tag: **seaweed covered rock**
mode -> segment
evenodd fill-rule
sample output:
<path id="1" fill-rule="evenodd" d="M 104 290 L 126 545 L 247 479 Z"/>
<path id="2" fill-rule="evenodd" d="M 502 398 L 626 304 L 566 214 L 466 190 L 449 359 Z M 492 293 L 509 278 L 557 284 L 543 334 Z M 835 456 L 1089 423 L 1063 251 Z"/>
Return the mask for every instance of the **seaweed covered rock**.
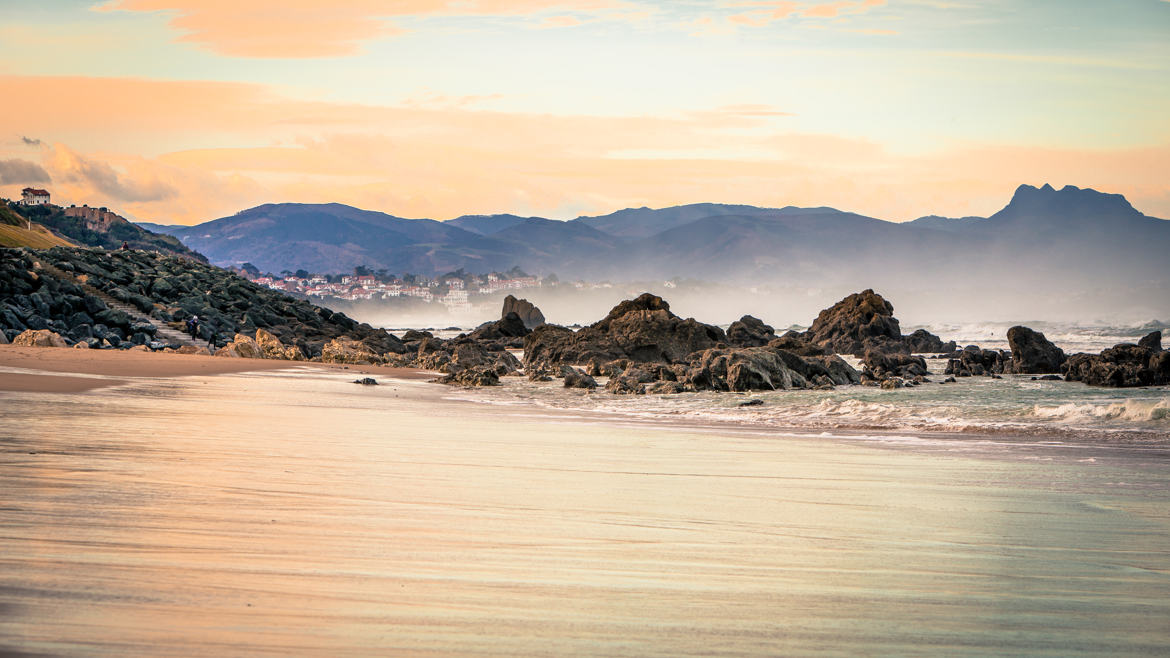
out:
<path id="1" fill-rule="evenodd" d="M 992 375 L 1002 374 L 1011 371 L 1012 358 L 1010 353 L 999 350 L 983 349 L 973 344 L 963 348 L 956 357 L 949 358 L 944 374 L 962 377 Z"/>
<path id="2" fill-rule="evenodd" d="M 877 350 L 871 349 L 866 351 L 863 360 L 864 369 L 863 375 L 877 381 L 883 381 L 890 378 L 911 379 L 917 376 L 924 376 L 928 374 L 926 362 L 922 357 L 908 354 L 881 352 Z"/>
<path id="3" fill-rule="evenodd" d="M 562 366 L 560 373 L 563 380 L 563 384 L 565 388 L 595 389 L 598 385 L 593 377 L 577 369 L 570 366 Z"/>

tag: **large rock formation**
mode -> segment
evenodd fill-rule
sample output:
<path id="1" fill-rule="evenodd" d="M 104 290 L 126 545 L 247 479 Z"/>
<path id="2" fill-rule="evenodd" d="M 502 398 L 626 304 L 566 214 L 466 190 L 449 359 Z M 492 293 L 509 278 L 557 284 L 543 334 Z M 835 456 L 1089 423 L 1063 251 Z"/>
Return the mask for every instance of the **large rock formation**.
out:
<path id="1" fill-rule="evenodd" d="M 604 319 L 576 332 L 560 326 L 546 324 L 533 331 L 524 341 L 526 368 L 536 367 L 554 371 L 561 365 L 586 365 L 592 360 L 607 362 L 622 358 L 637 362 L 656 362 L 671 363 L 683 361 L 692 353 L 726 343 L 725 333 L 716 326 L 703 324 L 691 318 L 683 319 L 672 313 L 667 302 L 659 297 L 646 293 L 633 300 L 626 300 L 614 307 Z"/>
<path id="2" fill-rule="evenodd" d="M 850 295 L 819 314 L 808 331 L 801 336 L 806 341 L 837 353 L 863 357 L 866 351 L 874 349 L 886 352 L 953 352 L 956 348 L 954 342 L 943 343 L 941 339 L 921 328 L 908 336 L 902 336 L 899 322 L 893 315 L 893 306 L 870 288 L 861 292 Z"/>
<path id="3" fill-rule="evenodd" d="M 1170 384 L 1170 351 L 1155 351 L 1146 346 L 1123 343 L 1103 351 L 1097 355 L 1081 353 L 1072 355 L 1064 362 L 1062 369 L 1067 381 L 1080 381 L 1090 385 L 1112 387 L 1128 387 Z"/>
<path id="4" fill-rule="evenodd" d="M 406 353 L 405 345 L 392 335 L 320 307 L 250 283 L 227 271 L 191 260 L 135 250 L 107 251 L 56 247 L 41 251 L 0 249 L 0 328 L 9 338 L 26 329 L 50 329 L 62 335 L 68 343 L 97 338 L 100 345 L 122 347 L 151 340 L 155 324 L 134 322 L 126 313 L 111 308 L 71 280 L 49 275 L 35 266 L 35 260 L 52 266 L 149 316 L 154 323 L 170 323 L 180 328 L 183 321 L 195 314 L 201 319 L 200 339 L 208 341 L 214 331 L 217 344 L 230 343 L 237 333 L 251 335 L 262 328 L 287 346 L 294 346 L 306 357 L 319 356 L 325 343 L 341 337 L 362 342 L 370 351 L 380 355 Z"/>
<path id="5" fill-rule="evenodd" d="M 505 318 L 511 313 L 515 313 L 527 328 L 531 330 L 545 324 L 545 318 L 540 310 L 534 305 L 526 299 L 518 299 L 510 294 L 505 297 L 501 314 L 501 319 Z"/>
<path id="6" fill-rule="evenodd" d="M 1012 372 L 1019 374 L 1046 374 L 1059 372 L 1066 358 L 1063 351 L 1047 340 L 1044 334 L 1023 326 L 1014 326 L 1008 330 L 1007 337 L 1012 356 Z"/>
<path id="7" fill-rule="evenodd" d="M 1139 340 L 1138 345 L 1154 352 L 1158 352 L 1162 351 L 1162 333 L 1159 329 L 1148 334 Z"/>
<path id="8" fill-rule="evenodd" d="M 1010 353 L 998 350 L 983 349 L 975 345 L 968 345 L 957 356 L 949 359 L 944 374 L 960 377 L 991 375 L 996 375 L 1011 371 L 1012 359 Z"/>
<path id="9" fill-rule="evenodd" d="M 734 347 L 755 347 L 767 345 L 770 341 L 779 339 L 773 328 L 754 316 L 746 315 L 730 325 L 727 331 L 728 342 Z"/>

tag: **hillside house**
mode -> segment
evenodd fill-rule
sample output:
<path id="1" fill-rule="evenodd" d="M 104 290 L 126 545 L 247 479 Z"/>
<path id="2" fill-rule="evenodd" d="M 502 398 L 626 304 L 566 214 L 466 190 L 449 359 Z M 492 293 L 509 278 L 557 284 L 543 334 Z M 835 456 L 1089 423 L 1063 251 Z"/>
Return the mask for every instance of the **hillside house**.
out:
<path id="1" fill-rule="evenodd" d="M 32 188 L 24 188 L 22 191 L 22 204 L 28 206 L 46 205 L 50 203 L 50 193 L 44 189 Z"/>

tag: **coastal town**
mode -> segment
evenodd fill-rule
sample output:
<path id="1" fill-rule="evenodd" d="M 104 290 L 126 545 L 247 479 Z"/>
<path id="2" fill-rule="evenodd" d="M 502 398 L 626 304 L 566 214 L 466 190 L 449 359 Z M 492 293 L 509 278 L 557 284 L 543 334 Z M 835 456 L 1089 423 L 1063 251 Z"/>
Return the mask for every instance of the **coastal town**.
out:
<path id="1" fill-rule="evenodd" d="M 354 274 L 338 275 L 314 274 L 303 271 L 282 273 L 280 277 L 270 275 L 249 277 L 247 269 L 239 272 L 257 284 L 287 293 L 321 299 L 331 298 L 354 302 L 361 301 L 389 301 L 413 299 L 421 302 L 443 304 L 450 312 L 469 310 L 477 296 L 486 297 L 500 293 L 558 285 L 555 276 L 544 278 L 529 275 L 515 268 L 507 273 L 494 272 L 483 275 L 467 274 L 461 271 L 453 272 L 434 278 L 421 275 L 405 274 L 400 277 L 381 271 L 371 273 L 365 268 L 358 267 Z"/>

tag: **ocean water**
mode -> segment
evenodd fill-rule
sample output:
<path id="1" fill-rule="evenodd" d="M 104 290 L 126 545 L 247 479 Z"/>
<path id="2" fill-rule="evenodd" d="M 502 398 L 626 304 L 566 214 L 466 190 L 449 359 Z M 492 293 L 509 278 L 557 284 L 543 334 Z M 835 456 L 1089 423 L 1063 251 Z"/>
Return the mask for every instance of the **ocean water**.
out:
<path id="1" fill-rule="evenodd" d="M 872 387 L 844 386 L 832 391 L 771 391 L 741 395 L 711 392 L 649 396 L 619 396 L 604 392 L 564 391 L 558 381 L 534 384 L 524 379 L 504 378 L 501 388 L 452 393 L 452 398 L 488 404 L 532 404 L 547 408 L 610 414 L 618 418 L 673 419 L 748 426 L 799 428 L 809 430 L 873 430 L 1002 435 L 1017 441 L 1068 441 L 1077 443 L 1170 445 L 1170 386 L 1117 389 L 1091 387 L 1077 382 L 1038 381 L 1031 376 L 1006 375 L 1000 380 L 984 377 L 959 378 L 955 383 L 942 384 L 947 359 L 926 358 L 932 382 L 918 387 L 887 391 Z M 1135 342 L 1154 328 L 1147 326 L 1094 326 L 1034 322 L 1030 324 L 1069 354 L 1082 351 L 1095 353 L 1121 342 Z M 929 326 L 925 328 L 961 345 L 975 344 L 988 349 L 1008 349 L 1005 331 L 1016 323 Z M 739 407 L 745 400 L 758 398 L 765 403 L 761 406 Z M 859 358 L 843 357 L 860 371 Z"/>
<path id="2" fill-rule="evenodd" d="M 631 412 L 553 410 L 506 389 L 466 392 L 487 405 L 449 399 L 463 394 L 434 384 L 383 379 L 375 388 L 353 385 L 354 372 L 305 368 L 243 375 L 140 380 L 83 394 L 0 393 L 0 654 L 45 656 L 688 655 L 1036 655 L 1053 656 L 1158 655 L 1170 644 L 1170 456 L 1147 445 L 1077 445 L 1003 434 L 992 446 L 981 436 L 952 435 L 941 453 L 935 434 L 882 430 L 855 433 L 782 429 L 771 425 L 634 417 Z M 673 400 L 624 398 L 606 404 L 687 404 Z M 539 395 L 568 400 L 572 393 L 542 388 Z"/>

